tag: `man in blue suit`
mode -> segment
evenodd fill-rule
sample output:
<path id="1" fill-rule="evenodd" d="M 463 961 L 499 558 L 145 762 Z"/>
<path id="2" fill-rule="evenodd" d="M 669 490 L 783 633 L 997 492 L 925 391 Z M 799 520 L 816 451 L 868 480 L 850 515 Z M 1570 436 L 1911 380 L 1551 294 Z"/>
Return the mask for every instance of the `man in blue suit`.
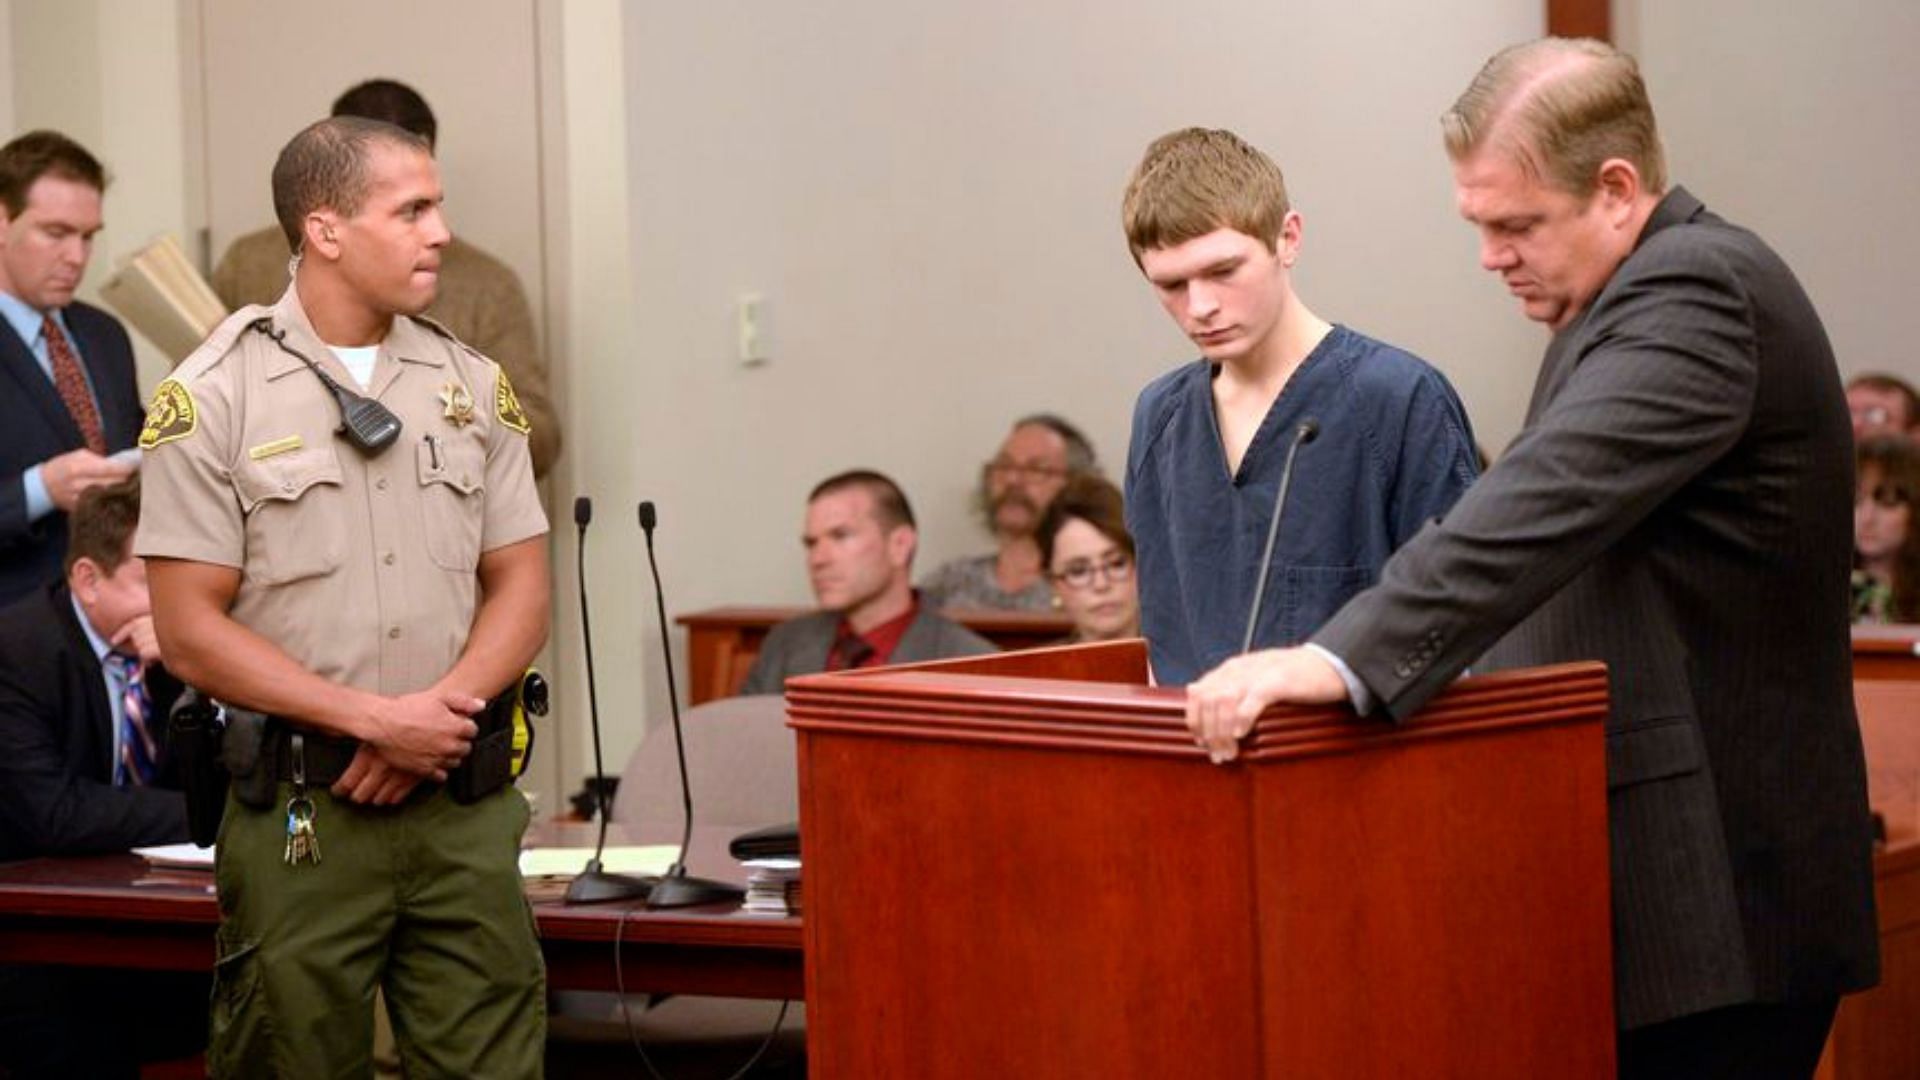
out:
<path id="1" fill-rule="evenodd" d="M 0 606 L 59 580 L 67 542 L 67 517 L 81 491 L 125 478 L 136 468 L 131 452 L 143 421 L 129 337 L 112 315 L 74 299 L 101 225 L 105 170 L 87 150 L 60 133 L 35 130 L 0 147 Z"/>

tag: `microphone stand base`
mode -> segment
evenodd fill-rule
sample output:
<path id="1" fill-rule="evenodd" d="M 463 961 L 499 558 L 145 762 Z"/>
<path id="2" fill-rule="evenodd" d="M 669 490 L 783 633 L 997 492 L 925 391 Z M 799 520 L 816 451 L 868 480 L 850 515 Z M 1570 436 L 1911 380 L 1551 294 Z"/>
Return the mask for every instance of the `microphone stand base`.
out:
<path id="1" fill-rule="evenodd" d="M 738 902 L 744 898 L 744 889 L 731 884 L 679 874 L 670 873 L 658 880 L 648 898 L 647 905 L 650 909 L 680 907 L 711 903 Z"/>
<path id="2" fill-rule="evenodd" d="M 637 898 L 649 898 L 655 887 L 656 878 L 642 878 L 604 872 L 592 868 L 575 877 L 569 885 L 563 902 L 570 905 L 607 902 Z"/>

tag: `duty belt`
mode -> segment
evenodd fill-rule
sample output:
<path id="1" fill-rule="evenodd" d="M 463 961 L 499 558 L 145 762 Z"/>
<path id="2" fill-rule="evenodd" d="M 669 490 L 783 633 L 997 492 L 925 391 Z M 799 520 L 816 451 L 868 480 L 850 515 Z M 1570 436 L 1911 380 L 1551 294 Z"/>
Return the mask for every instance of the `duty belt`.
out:
<path id="1" fill-rule="evenodd" d="M 360 746 L 359 740 L 325 735 L 292 727 L 289 721 L 275 717 L 270 727 L 271 754 L 267 761 L 271 779 L 275 782 L 290 780 L 293 776 L 291 737 L 294 731 L 300 731 L 303 736 L 305 766 L 304 773 L 307 784 L 318 787 L 330 786 L 347 771 Z"/>

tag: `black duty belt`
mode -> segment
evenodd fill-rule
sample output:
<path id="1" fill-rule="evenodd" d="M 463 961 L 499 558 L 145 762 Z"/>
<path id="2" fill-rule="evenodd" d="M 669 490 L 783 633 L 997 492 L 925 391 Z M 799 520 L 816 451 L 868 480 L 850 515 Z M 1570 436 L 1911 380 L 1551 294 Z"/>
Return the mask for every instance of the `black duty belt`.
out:
<path id="1" fill-rule="evenodd" d="M 361 744 L 357 739 L 324 735 L 291 727 L 288 721 L 276 717 L 270 728 L 271 754 L 269 766 L 273 782 L 290 781 L 293 776 L 291 739 L 296 730 L 303 736 L 305 781 L 310 786 L 319 787 L 330 786 L 346 773 Z"/>

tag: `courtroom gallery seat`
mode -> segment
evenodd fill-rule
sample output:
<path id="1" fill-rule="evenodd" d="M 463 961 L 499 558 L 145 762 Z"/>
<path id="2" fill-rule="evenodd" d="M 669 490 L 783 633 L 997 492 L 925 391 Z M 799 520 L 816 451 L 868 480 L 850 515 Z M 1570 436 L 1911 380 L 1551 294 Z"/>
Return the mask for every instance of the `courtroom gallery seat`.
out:
<path id="1" fill-rule="evenodd" d="M 688 769 L 697 826 L 724 826 L 741 831 L 798 819 L 795 737 L 785 724 L 784 699 L 779 694 L 720 699 L 697 706 L 683 714 Z M 648 1009 L 645 995 L 631 995 L 626 1002 L 634 1033 L 658 1068 L 672 1077 L 730 1076 L 764 1040 L 780 1011 L 780 1002 L 678 995 Z M 610 820 L 629 827 L 667 828 L 676 835 L 683 815 L 673 731 L 664 717 L 652 726 L 623 769 Z M 607 1049 L 597 1057 L 607 1058 L 630 1037 L 617 995 L 608 993 L 560 992 L 553 995 L 549 1038 L 555 1044 L 594 1044 Z M 775 1039 L 753 1076 L 804 1075 L 805 1004 L 792 1002 Z M 563 1046 L 556 1046 L 549 1060 L 570 1056 Z"/>

